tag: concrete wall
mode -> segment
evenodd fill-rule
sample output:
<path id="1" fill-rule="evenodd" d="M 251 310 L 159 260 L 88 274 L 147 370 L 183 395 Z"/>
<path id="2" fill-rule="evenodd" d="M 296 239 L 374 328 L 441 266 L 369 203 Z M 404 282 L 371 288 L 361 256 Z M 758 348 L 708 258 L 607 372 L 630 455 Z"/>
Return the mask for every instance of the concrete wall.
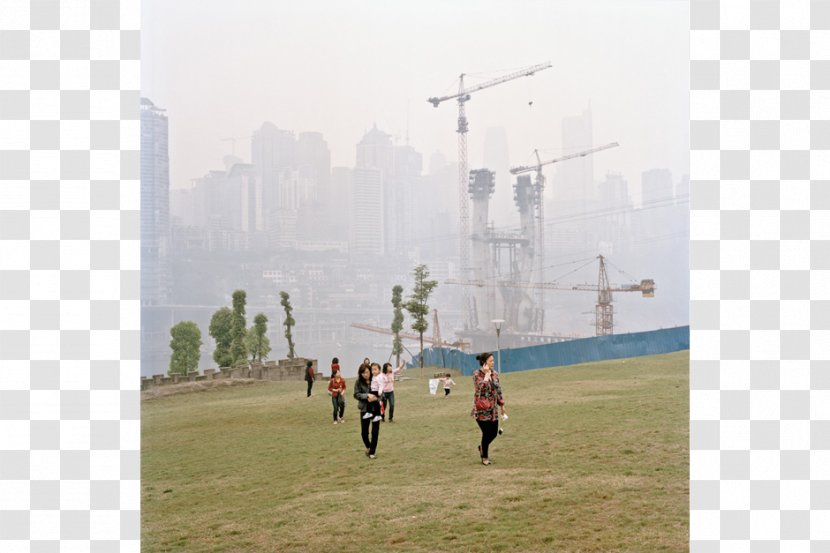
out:
<path id="1" fill-rule="evenodd" d="M 174 375 L 170 376 L 158 374 L 151 377 L 141 377 L 141 390 L 147 390 L 160 386 L 164 386 L 188 382 L 192 382 L 240 378 L 277 381 L 286 380 L 304 380 L 307 361 L 312 361 L 312 366 L 318 379 L 324 378 L 322 373 L 318 372 L 317 359 L 296 358 L 294 359 L 282 359 L 277 362 L 269 361 L 263 364 L 254 364 L 247 366 L 232 368 L 228 367 L 204 369 L 203 374 L 192 372 L 187 375 Z"/>

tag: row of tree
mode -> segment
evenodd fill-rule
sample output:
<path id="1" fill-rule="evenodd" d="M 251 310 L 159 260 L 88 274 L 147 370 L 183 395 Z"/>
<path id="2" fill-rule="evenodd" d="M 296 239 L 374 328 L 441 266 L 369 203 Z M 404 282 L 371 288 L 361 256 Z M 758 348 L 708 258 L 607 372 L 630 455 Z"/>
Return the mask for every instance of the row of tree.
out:
<path id="1" fill-rule="evenodd" d="M 235 367 L 255 362 L 262 363 L 271 351 L 267 330 L 268 317 L 261 312 L 254 316 L 254 325 L 246 329 L 246 291 L 236 289 L 232 295 L 232 308 L 222 307 L 212 315 L 208 332 L 215 342 L 213 360 L 219 367 Z M 429 312 L 428 298 L 439 282 L 429 279 L 429 269 L 422 263 L 414 269 L 414 289 L 407 302 L 403 300 L 403 286 L 395 285 L 392 290 L 393 317 L 391 327 L 393 334 L 392 354 L 396 356 L 397 365 L 404 347 L 400 336 L 404 320 L 403 310 L 407 311 L 412 318 L 411 328 L 420 334 L 420 366 L 423 370 L 423 336 L 429 326 L 427 316 Z M 200 358 L 200 349 L 203 344 L 199 328 L 194 321 L 181 321 L 171 328 L 171 340 L 170 345 L 172 352 L 168 374 L 186 374 L 197 369 Z M 295 346 L 291 329 L 297 322 L 293 319 L 289 293 L 280 291 L 280 303 L 285 312 L 285 334 L 288 344 L 288 359 L 295 359 Z"/>
<path id="2" fill-rule="evenodd" d="M 235 367 L 255 362 L 262 363 L 271 351 L 270 341 L 267 335 L 268 317 L 261 312 L 254 316 L 254 325 L 246 329 L 246 291 L 237 289 L 232 295 L 232 308 L 224 307 L 214 312 L 209 325 L 209 333 L 216 343 L 212 358 L 219 367 Z M 203 344 L 199 328 L 194 321 L 181 321 L 171 328 L 171 340 L 170 345 L 172 352 L 168 374 L 186 374 L 197 369 L 200 358 L 200 349 Z M 293 309 L 290 303 L 290 296 L 285 292 L 280 292 L 281 304 L 286 311 L 285 333 L 289 346 L 288 358 L 293 359 L 295 355 L 291 328 L 296 324 L 291 314 Z"/>

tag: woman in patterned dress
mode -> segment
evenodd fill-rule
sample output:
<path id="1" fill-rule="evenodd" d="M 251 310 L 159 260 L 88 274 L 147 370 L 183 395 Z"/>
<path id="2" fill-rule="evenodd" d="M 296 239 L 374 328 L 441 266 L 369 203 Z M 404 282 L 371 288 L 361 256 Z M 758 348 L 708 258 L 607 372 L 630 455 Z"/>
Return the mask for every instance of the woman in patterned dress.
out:
<path id="1" fill-rule="evenodd" d="M 498 434 L 498 423 L 500 415 L 506 415 L 505 405 L 499 380 L 498 375 L 493 369 L 494 359 L 492 353 L 483 353 L 477 357 L 481 367 L 473 373 L 474 386 L 474 403 L 472 413 L 482 432 L 481 443 L 478 447 L 482 465 L 490 465 L 489 454 L 489 446 Z"/>

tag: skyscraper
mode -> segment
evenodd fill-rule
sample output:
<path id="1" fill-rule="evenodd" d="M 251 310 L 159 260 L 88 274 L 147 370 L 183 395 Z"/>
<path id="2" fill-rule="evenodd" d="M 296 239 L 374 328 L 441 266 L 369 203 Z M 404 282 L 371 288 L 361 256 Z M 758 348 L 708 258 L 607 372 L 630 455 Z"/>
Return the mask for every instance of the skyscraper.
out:
<path id="1" fill-rule="evenodd" d="M 321 132 L 301 132 L 298 137 L 297 148 L 297 165 L 301 177 L 313 183 L 315 203 L 327 200 L 330 192 L 331 156 L 329 148 Z"/>
<path id="2" fill-rule="evenodd" d="M 141 214 L 141 305 L 159 305 L 167 302 L 169 293 L 169 270 L 168 259 L 169 237 L 169 188 L 168 119 L 164 110 L 157 107 L 148 99 L 142 97 L 140 106 L 141 158 L 140 176 Z"/>
<path id="3" fill-rule="evenodd" d="M 394 153 L 391 137 L 374 126 L 367 132 L 356 146 L 356 166 L 353 172 L 351 208 L 353 218 L 350 235 L 350 247 L 353 253 L 382 255 L 386 247 L 386 224 L 387 216 L 386 189 L 393 171 Z"/>
<path id="4" fill-rule="evenodd" d="M 351 212 L 352 216 L 350 228 L 350 248 L 353 254 L 371 254 L 382 255 L 384 251 L 384 215 L 383 172 L 379 169 L 371 167 L 354 168 L 353 177 Z"/>
<path id="5" fill-rule="evenodd" d="M 415 221 L 420 212 L 416 211 L 414 201 L 419 188 L 423 162 L 422 155 L 409 145 L 393 147 L 393 173 L 386 183 L 384 197 L 386 253 L 403 253 L 415 247 L 416 228 Z"/>
<path id="6" fill-rule="evenodd" d="M 169 199 L 168 119 L 164 109 L 158 108 L 148 99 L 142 98 L 140 102 L 140 127 L 141 151 L 140 156 L 141 246 L 140 277 L 141 299 L 141 374 L 149 374 L 165 372 L 169 358 L 164 349 L 169 327 L 154 308 L 168 303 L 170 294 L 169 247 L 170 240 Z"/>
<path id="7" fill-rule="evenodd" d="M 552 210 L 546 210 L 550 214 L 581 213 L 587 209 L 587 205 L 595 199 L 595 190 L 593 170 L 593 161 L 591 155 L 579 158 L 571 159 L 556 165 L 556 172 L 552 182 L 553 194 Z M 562 155 L 578 152 L 593 147 L 592 118 L 591 112 L 588 108 L 580 115 L 563 118 L 561 124 L 561 133 Z"/>
<path id="8" fill-rule="evenodd" d="M 263 212 L 266 217 L 270 217 L 272 212 L 282 207 L 279 203 L 280 179 L 281 173 L 286 169 L 294 169 L 297 165 L 297 142 L 292 131 L 278 129 L 272 122 L 264 122 L 258 130 L 254 131 L 251 141 L 251 160 L 262 181 L 262 190 Z"/>

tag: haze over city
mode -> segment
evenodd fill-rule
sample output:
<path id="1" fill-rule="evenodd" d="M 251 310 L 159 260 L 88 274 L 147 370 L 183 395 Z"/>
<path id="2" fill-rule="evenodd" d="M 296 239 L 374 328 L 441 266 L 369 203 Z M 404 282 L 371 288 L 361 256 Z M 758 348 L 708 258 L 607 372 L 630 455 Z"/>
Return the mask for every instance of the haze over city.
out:
<path id="1" fill-rule="evenodd" d="M 499 230 L 514 231 L 520 223 L 508 166 L 534 164 L 534 148 L 545 160 L 616 141 L 619 147 L 546 168 L 546 281 L 576 267 L 567 264 L 603 253 L 630 276 L 657 280 L 657 296 L 647 300 L 619 293 L 620 333 L 688 323 L 688 217 L 675 215 L 688 208 L 688 3 L 671 0 L 524 2 L 313 2 L 296 3 L 145 0 L 142 4 L 142 96 L 164 111 L 169 158 L 169 199 L 167 288 L 143 323 L 162 345 L 166 328 L 181 315 L 163 305 L 221 306 L 234 288 L 247 288 L 250 306 L 272 305 L 276 289 L 292 289 L 296 314 L 344 311 L 299 332 L 321 360 L 338 350 L 322 344 L 357 341 L 344 326 L 358 321 L 387 328 L 388 291 L 394 282 L 411 289 L 411 269 L 417 261 L 427 263 L 438 280 L 459 277 L 458 248 L 457 105 L 453 99 L 434 108 L 425 99 L 456 93 L 461 72 L 468 88 L 527 66 L 550 61 L 552 68 L 473 94 L 467 105 L 469 170 L 487 167 L 497 173 L 487 219 Z M 312 148 L 318 165 L 311 174 L 291 162 L 275 174 L 271 193 L 267 172 L 257 165 L 255 145 L 267 122 L 294 135 L 301 150 Z M 249 214 L 196 212 L 188 205 L 212 183 L 240 187 L 233 165 L 256 181 Z M 561 294 L 547 306 L 545 332 L 590 334 L 591 294 Z M 376 220 L 355 201 L 362 168 L 378 168 L 383 189 Z M 464 317 L 449 285 L 441 285 L 432 304 L 442 312 L 442 330 L 448 339 Z M 379 224 L 377 245 L 359 243 L 353 220 Z M 336 281 L 313 281 L 309 264 L 344 272 Z M 283 356 L 277 309 L 269 314 L 275 358 Z M 385 170 L 366 153 L 387 149 L 399 160 Z M 205 313 L 199 314 L 205 344 L 202 366 L 210 365 L 211 338 L 206 334 Z M 214 266 L 198 279 L 183 274 L 195 266 L 208 267 Z M 596 267 L 576 275 L 580 281 L 596 282 Z M 377 297 L 349 301 L 349 289 Z M 370 335 L 370 348 L 388 337 Z M 297 198 L 283 190 L 291 178 Z M 143 363 L 142 374 L 163 370 Z M 153 362 L 163 362 L 161 349 Z"/>

